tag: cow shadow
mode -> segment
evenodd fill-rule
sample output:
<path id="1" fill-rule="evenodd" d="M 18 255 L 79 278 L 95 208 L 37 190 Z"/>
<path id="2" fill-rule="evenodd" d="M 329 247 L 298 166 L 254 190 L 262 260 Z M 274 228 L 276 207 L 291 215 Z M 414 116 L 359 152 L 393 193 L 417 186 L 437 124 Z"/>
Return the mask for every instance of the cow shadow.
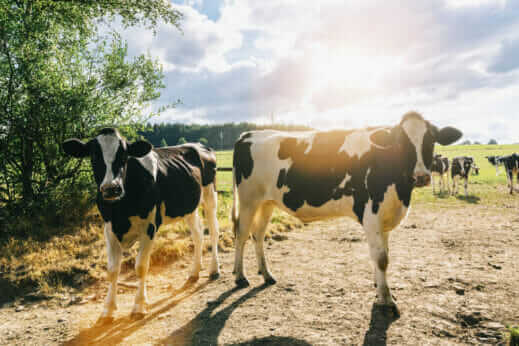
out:
<path id="1" fill-rule="evenodd" d="M 458 200 L 463 201 L 470 204 L 479 204 L 479 202 L 481 199 L 480 197 L 473 195 L 467 195 L 469 196 L 461 195 L 456 195 L 456 197 Z"/>
<path id="2" fill-rule="evenodd" d="M 377 345 L 387 345 L 387 331 L 393 322 L 399 319 L 399 316 L 393 313 L 386 308 L 377 304 L 373 304 L 371 312 L 371 319 L 370 323 L 369 328 L 365 335 L 363 344 L 364 346 Z"/>
<path id="3" fill-rule="evenodd" d="M 148 305 L 149 312 L 144 318 L 136 320 L 128 316 L 123 317 L 116 319 L 112 322 L 103 324 L 97 323 L 90 328 L 83 330 L 72 339 L 65 342 L 62 345 L 70 346 L 75 345 L 112 345 L 121 343 L 126 338 L 145 326 L 150 322 L 169 310 L 171 310 L 179 304 L 207 286 L 213 281 L 208 281 L 198 284 L 188 281 L 179 289 L 173 292 L 171 296 L 159 300 L 153 303 Z"/>
<path id="4" fill-rule="evenodd" d="M 267 284 L 263 284 L 250 290 L 246 293 L 224 308 L 215 313 L 214 312 L 225 300 L 240 289 L 235 287 L 223 293 L 216 299 L 208 302 L 206 308 L 202 311 L 193 319 L 164 339 L 158 344 L 175 345 L 219 345 L 218 338 L 226 323 L 233 311 L 246 301 L 254 297 L 264 290 L 271 286 Z M 283 337 L 272 336 L 264 338 L 258 339 L 255 338 L 245 342 L 232 345 L 286 345 L 305 346 L 310 344 L 305 341 L 289 337 Z"/>
<path id="5" fill-rule="evenodd" d="M 450 191 L 446 190 L 444 191 L 442 191 L 433 193 L 433 196 L 439 199 L 448 199 L 451 195 Z"/>

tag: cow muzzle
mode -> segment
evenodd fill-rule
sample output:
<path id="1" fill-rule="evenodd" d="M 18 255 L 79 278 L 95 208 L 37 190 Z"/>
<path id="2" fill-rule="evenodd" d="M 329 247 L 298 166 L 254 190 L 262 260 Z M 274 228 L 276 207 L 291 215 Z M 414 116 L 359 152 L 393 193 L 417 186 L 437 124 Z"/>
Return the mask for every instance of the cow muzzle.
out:
<path id="1" fill-rule="evenodd" d="M 415 182 L 415 186 L 421 188 L 419 187 L 424 187 L 429 185 L 431 181 L 431 176 L 428 174 L 418 174 L 414 176 Z"/>
<path id="2" fill-rule="evenodd" d="M 121 199 L 123 196 L 123 190 L 119 183 L 110 183 L 109 184 L 105 184 L 100 187 L 100 191 L 104 200 L 109 201 L 115 201 Z"/>

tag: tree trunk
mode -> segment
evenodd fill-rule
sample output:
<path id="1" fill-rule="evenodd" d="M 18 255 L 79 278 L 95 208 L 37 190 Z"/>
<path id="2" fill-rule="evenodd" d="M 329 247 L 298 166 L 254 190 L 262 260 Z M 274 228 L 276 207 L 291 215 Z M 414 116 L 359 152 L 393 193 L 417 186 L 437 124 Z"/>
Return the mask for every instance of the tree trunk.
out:
<path id="1" fill-rule="evenodd" d="M 34 149 L 34 141 L 30 138 L 25 137 L 22 142 L 23 148 L 22 175 L 22 191 L 23 201 L 26 205 L 32 202 L 34 198 L 34 192 L 32 184 L 32 180 L 34 165 L 34 155 L 33 157 Z"/>

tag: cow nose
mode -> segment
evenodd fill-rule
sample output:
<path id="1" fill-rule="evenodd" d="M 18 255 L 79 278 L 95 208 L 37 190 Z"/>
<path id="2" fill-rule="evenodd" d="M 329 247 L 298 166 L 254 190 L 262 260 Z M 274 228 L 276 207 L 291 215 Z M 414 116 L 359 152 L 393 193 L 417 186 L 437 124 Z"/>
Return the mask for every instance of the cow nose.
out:
<path id="1" fill-rule="evenodd" d="M 122 193 L 122 188 L 116 183 L 110 183 L 108 184 L 104 184 L 104 185 L 100 187 L 100 191 L 105 199 L 113 199 L 119 197 Z"/>
<path id="2" fill-rule="evenodd" d="M 418 187 L 422 187 L 426 186 L 430 184 L 431 178 L 429 174 L 419 174 L 421 175 L 416 175 L 415 179 L 416 181 L 415 186 Z"/>

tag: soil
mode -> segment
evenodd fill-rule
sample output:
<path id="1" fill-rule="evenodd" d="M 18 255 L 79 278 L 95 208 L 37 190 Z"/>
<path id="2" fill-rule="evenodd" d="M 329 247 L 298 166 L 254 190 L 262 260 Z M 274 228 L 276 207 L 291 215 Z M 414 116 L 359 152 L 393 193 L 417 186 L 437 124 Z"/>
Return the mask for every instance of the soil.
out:
<path id="1" fill-rule="evenodd" d="M 221 253 L 222 277 L 216 281 L 208 281 L 209 255 L 204 258 L 205 267 L 198 283 L 184 285 L 190 266 L 190 258 L 165 268 L 153 268 L 148 278 L 148 313 L 141 321 L 128 318 L 133 305 L 135 276 L 130 272 L 122 278 L 127 285 L 121 287 L 114 323 L 107 325 L 95 325 L 101 312 L 107 285 L 102 282 L 79 293 L 42 301 L 28 297 L 0 308 L 0 344 L 69 345 L 95 344 L 99 345 L 122 344 L 129 345 L 152 344 L 181 345 L 412 345 L 506 344 L 505 325 L 519 325 L 519 219 L 516 206 L 494 207 L 472 205 L 461 208 L 431 208 L 424 204 L 414 207 L 409 216 L 391 235 L 388 279 L 401 313 L 400 317 L 373 305 L 375 298 L 372 267 L 362 228 L 351 220 L 341 219 L 310 224 L 302 229 L 268 241 L 266 254 L 278 283 L 267 287 L 258 275 L 252 241 L 248 242 L 245 265 L 251 287 L 236 290 L 231 272 L 234 259 L 234 249 Z"/>

